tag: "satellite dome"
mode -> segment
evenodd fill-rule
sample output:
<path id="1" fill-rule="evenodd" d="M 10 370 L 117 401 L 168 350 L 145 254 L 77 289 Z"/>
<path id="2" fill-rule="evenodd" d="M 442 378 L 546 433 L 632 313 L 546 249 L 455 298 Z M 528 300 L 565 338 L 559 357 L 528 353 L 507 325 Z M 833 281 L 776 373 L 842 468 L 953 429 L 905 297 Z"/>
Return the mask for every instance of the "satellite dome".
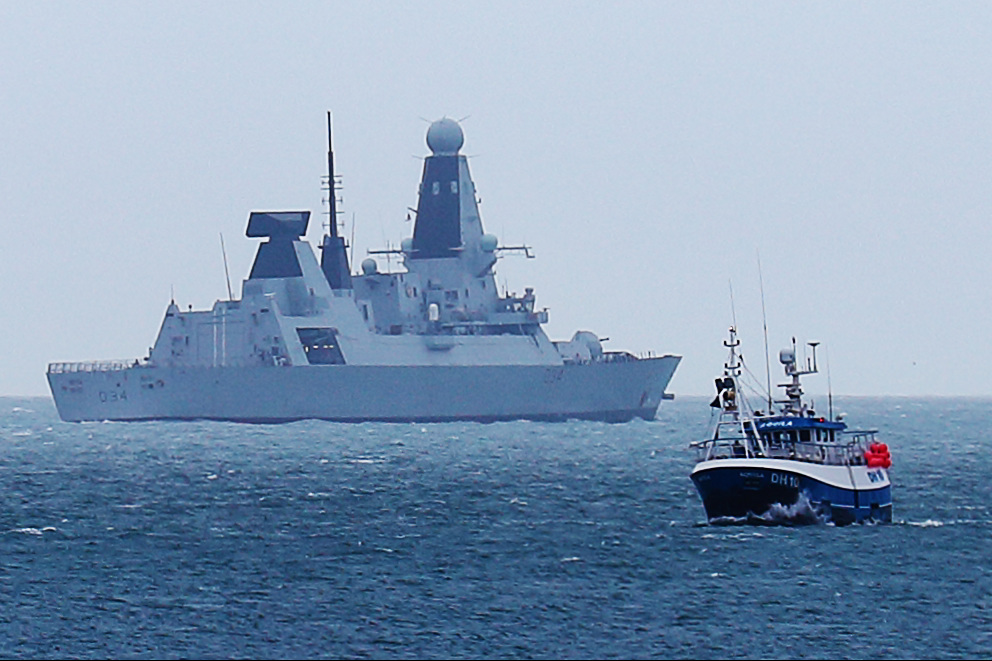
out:
<path id="1" fill-rule="evenodd" d="M 482 251 L 487 252 L 494 252 L 498 246 L 498 239 L 495 235 L 489 234 L 484 234 L 481 238 L 479 243 Z"/>
<path id="2" fill-rule="evenodd" d="M 428 130 L 426 139 L 428 146 L 435 155 L 455 155 L 464 143 L 464 136 L 459 124 L 454 120 L 446 117 L 432 123 Z"/>
<path id="3" fill-rule="evenodd" d="M 377 273 L 377 265 L 376 260 L 370 257 L 365 259 L 361 264 L 361 269 L 365 275 L 372 275 Z"/>

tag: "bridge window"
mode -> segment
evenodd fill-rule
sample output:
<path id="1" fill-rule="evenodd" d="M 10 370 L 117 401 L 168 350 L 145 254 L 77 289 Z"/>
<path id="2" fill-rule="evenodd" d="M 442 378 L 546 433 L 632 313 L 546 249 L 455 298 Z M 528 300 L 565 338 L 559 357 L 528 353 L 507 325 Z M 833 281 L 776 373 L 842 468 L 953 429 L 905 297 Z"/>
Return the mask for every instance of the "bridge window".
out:
<path id="1" fill-rule="evenodd" d="M 323 364 L 344 365 L 345 361 L 337 341 L 336 330 L 332 328 L 298 328 L 297 332 L 309 363 L 314 364 Z"/>

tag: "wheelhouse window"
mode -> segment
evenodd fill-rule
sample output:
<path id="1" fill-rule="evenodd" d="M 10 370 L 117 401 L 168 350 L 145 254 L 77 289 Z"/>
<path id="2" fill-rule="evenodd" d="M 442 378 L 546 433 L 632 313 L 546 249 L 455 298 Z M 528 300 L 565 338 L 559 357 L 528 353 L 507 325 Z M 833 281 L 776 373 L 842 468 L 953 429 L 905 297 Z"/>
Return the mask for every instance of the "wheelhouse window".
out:
<path id="1" fill-rule="evenodd" d="M 345 360 L 338 344 L 336 328 L 298 328 L 297 332 L 309 364 L 320 365 L 345 365 Z"/>

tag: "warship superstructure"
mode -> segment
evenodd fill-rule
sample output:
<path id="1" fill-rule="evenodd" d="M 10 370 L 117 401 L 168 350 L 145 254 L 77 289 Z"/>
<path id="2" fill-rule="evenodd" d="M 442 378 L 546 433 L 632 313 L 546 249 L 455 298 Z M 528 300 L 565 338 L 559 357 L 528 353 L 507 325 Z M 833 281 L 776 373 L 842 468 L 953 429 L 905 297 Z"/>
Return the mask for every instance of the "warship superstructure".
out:
<path id="1" fill-rule="evenodd" d="M 51 363 L 46 373 L 60 417 L 67 421 L 180 419 L 279 422 L 306 419 L 344 421 L 563 420 L 572 418 L 615 421 L 654 417 L 681 357 L 673 355 L 639 357 L 627 352 L 605 351 L 597 335 L 579 330 L 567 341 L 550 341 L 541 326 L 548 321 L 547 309 L 537 309 L 533 288 L 520 295 L 498 292 L 494 268 L 503 249 L 495 236 L 484 232 L 466 157 L 459 153 L 465 137 L 458 123 L 446 117 L 431 124 L 426 135 L 431 154 L 425 158 L 413 233 L 395 252 L 404 269 L 381 273 L 374 257 L 363 260 L 359 273 L 352 273 L 346 243 L 338 228 L 332 148 L 328 146 L 330 223 L 320 245 L 320 262 L 306 239 L 310 211 L 251 212 L 245 234 L 262 240 L 240 299 L 218 300 L 210 310 L 182 310 L 171 300 L 157 339 L 144 359 Z"/>

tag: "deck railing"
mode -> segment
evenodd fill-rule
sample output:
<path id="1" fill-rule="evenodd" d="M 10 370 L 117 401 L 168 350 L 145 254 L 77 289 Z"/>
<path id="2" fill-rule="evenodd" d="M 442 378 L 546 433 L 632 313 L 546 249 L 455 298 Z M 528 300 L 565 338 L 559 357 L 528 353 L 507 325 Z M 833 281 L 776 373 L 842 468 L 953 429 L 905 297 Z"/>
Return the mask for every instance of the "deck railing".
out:
<path id="1" fill-rule="evenodd" d="M 796 460 L 814 463 L 853 465 L 864 463 L 864 453 L 875 440 L 876 430 L 853 430 L 840 432 L 838 440 L 834 442 L 822 441 L 806 441 L 786 442 L 780 445 L 767 444 L 763 451 L 751 437 L 739 436 L 722 437 L 718 439 L 708 439 L 691 443 L 690 447 L 697 451 L 697 462 L 709 459 L 744 457 L 745 456 Z M 749 447 L 749 455 L 745 453 L 744 445 Z"/>
<path id="2" fill-rule="evenodd" d="M 104 372 L 119 371 L 140 366 L 139 360 L 107 360 L 103 361 L 65 362 L 49 363 L 47 373 L 54 374 L 88 372 Z"/>

